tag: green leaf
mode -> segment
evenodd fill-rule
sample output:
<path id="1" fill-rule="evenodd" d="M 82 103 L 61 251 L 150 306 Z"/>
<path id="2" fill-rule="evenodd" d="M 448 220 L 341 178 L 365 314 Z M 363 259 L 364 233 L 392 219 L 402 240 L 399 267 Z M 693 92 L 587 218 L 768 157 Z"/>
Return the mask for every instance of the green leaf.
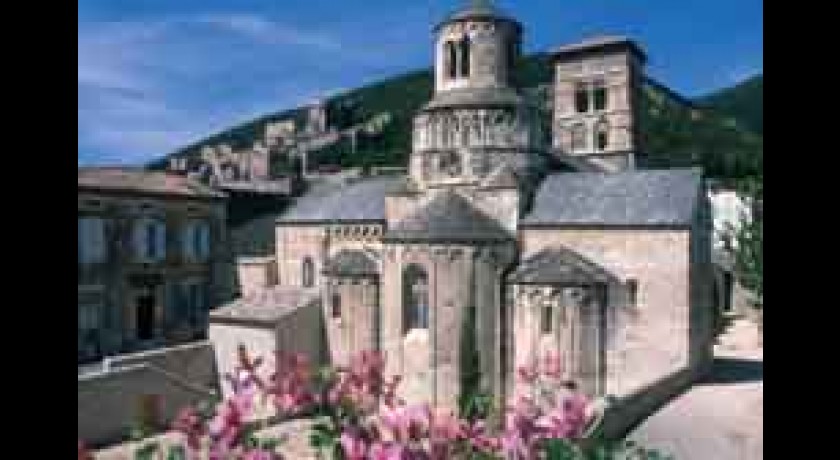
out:
<path id="1" fill-rule="evenodd" d="M 584 460 L 580 452 L 576 446 L 567 440 L 557 439 L 551 439 L 546 442 L 546 452 L 548 460 Z"/>
<path id="2" fill-rule="evenodd" d="M 167 456 L 167 460 L 187 460 L 186 451 L 184 447 L 180 445 L 170 446 L 168 450 Z"/>
<path id="3" fill-rule="evenodd" d="M 135 460 L 154 460 L 154 455 L 159 452 L 159 444 L 155 442 L 151 442 L 153 443 L 148 443 L 139 448 L 135 452 Z"/>
<path id="4" fill-rule="evenodd" d="M 276 438 L 266 438 L 261 440 L 261 447 L 266 450 L 275 451 L 283 442 L 283 440 Z"/>

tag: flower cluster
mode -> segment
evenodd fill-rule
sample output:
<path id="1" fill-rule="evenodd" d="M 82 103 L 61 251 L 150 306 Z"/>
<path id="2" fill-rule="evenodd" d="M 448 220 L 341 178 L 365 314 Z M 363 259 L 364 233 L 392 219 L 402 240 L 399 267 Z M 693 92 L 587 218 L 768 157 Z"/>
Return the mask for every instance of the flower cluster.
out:
<path id="1" fill-rule="evenodd" d="M 468 458 L 481 455 L 485 458 L 530 459 L 538 458 L 538 452 L 545 451 L 545 441 L 552 439 L 576 440 L 581 437 L 592 416 L 589 401 L 571 385 L 561 380 L 562 370 L 559 358 L 554 355 L 547 356 L 542 366 L 531 366 L 520 369 L 519 374 L 524 390 L 506 411 L 501 432 L 491 432 L 485 420 L 468 420 L 459 418 L 451 411 L 432 408 L 426 405 L 407 405 L 396 397 L 397 377 L 386 384 L 382 375 L 383 361 L 378 355 L 367 353 L 353 362 L 348 370 L 341 371 L 331 394 L 343 396 L 329 398 L 332 404 L 355 409 L 332 418 L 332 426 L 326 432 L 339 433 L 339 444 L 344 458 L 351 460 L 394 460 Z M 374 410 L 377 401 L 381 401 L 378 411 Z"/>
<path id="2" fill-rule="evenodd" d="M 310 438 L 312 447 L 329 457 L 351 460 L 439 460 L 455 458 L 502 458 L 514 460 L 539 458 L 548 441 L 560 439 L 573 442 L 580 438 L 592 417 L 589 401 L 571 385 L 561 380 L 562 370 L 557 356 L 548 356 L 541 364 L 519 368 L 520 391 L 501 415 L 502 426 L 498 427 L 481 419 L 465 419 L 450 411 L 423 405 L 409 405 L 398 397 L 399 376 L 385 378 L 385 360 L 377 352 L 364 352 L 353 358 L 347 366 L 315 372 L 304 356 L 276 353 L 273 373 L 261 372 L 262 358 L 251 358 L 243 347 L 239 351 L 239 359 L 235 371 L 225 377 L 234 393 L 207 414 L 195 408 L 183 409 L 172 426 L 183 435 L 188 458 L 218 460 L 236 459 L 255 460 L 277 460 L 282 457 L 273 451 L 277 444 L 266 443 L 253 436 L 253 418 L 267 419 L 265 408 L 273 409 L 272 415 L 288 416 L 306 414 L 315 416 L 317 421 Z"/>
<path id="3" fill-rule="evenodd" d="M 562 367 L 558 356 L 551 354 L 545 357 L 542 367 L 535 363 L 518 369 L 520 390 L 506 414 L 504 428 L 502 435 L 502 449 L 508 459 L 526 459 L 537 458 L 537 453 L 545 448 L 545 441 L 553 439 L 574 440 L 581 438 L 594 417 L 594 409 L 590 402 L 584 395 L 577 391 L 575 383 L 562 380 Z"/>

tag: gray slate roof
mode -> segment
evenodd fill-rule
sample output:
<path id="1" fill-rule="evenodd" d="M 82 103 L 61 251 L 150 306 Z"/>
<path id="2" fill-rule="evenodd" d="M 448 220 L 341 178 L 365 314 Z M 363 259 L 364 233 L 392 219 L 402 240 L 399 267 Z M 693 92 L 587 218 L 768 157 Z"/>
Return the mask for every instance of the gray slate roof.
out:
<path id="1" fill-rule="evenodd" d="M 489 88 L 470 88 L 454 89 L 440 92 L 435 94 L 432 100 L 429 101 L 421 110 L 431 110 L 455 107 L 505 107 L 516 106 L 529 103 L 526 99 L 515 90 L 511 88 L 501 87 L 491 87 Z"/>
<path id="2" fill-rule="evenodd" d="M 363 251 L 357 250 L 349 250 L 345 249 L 340 251 L 327 261 L 323 270 L 323 274 L 338 276 L 364 276 L 366 277 L 378 275 L 377 265 L 371 256 Z"/>
<path id="3" fill-rule="evenodd" d="M 175 174 L 159 171 L 153 171 L 132 167 L 78 167 L 78 189 L 83 190 L 90 190 L 100 192 L 127 192 L 154 195 L 174 196 L 188 198 L 217 199 L 226 198 L 226 194 L 187 177 Z"/>
<path id="4" fill-rule="evenodd" d="M 298 198 L 294 204 L 278 218 L 278 222 L 291 223 L 307 223 L 375 221 L 385 221 L 385 206 L 384 199 L 387 194 L 399 190 L 405 179 L 401 177 L 388 176 L 369 178 L 341 187 L 328 187 L 312 191 Z"/>
<path id="5" fill-rule="evenodd" d="M 504 241 L 513 240 L 512 236 L 495 221 L 474 207 L 464 198 L 452 191 L 444 191 L 434 198 L 427 204 L 397 223 L 385 233 L 383 240 L 387 241 L 422 242 L 443 242 L 458 243 L 498 241 Z"/>
<path id="6" fill-rule="evenodd" d="M 483 187 L 490 188 L 517 188 L 520 184 L 520 179 L 509 164 L 505 163 L 488 177 L 482 184 Z"/>
<path id="7" fill-rule="evenodd" d="M 522 26 L 512 17 L 494 5 L 491 0 L 470 0 L 469 4 L 451 14 L 434 28 L 437 30 L 445 25 L 453 22 L 471 19 L 489 19 L 509 22 L 515 24 L 519 29 Z"/>
<path id="8" fill-rule="evenodd" d="M 599 35 L 586 38 L 578 42 L 562 45 L 551 50 L 550 53 L 553 57 L 558 58 L 567 55 L 574 55 L 580 53 L 599 49 L 616 48 L 625 47 L 640 57 L 643 61 L 647 59 L 646 55 L 639 45 L 629 37 L 617 35 Z"/>
<path id="9" fill-rule="evenodd" d="M 687 226 L 691 223 L 702 185 L 702 174 L 700 169 L 639 170 L 614 173 L 564 173 L 552 174 L 545 179 L 537 192 L 532 210 L 520 223 L 524 226 L 560 226 L 564 225 L 623 226 Z"/>
<path id="10" fill-rule="evenodd" d="M 526 258 L 508 276 L 508 282 L 519 284 L 570 284 L 574 285 L 598 283 L 615 283 L 620 282 L 619 278 L 594 262 L 568 248 L 567 247 L 546 248 Z"/>
<path id="11" fill-rule="evenodd" d="M 309 289 L 285 286 L 273 286 L 239 298 L 209 313 L 211 323 L 241 323 L 273 326 L 279 320 L 290 313 L 319 301 L 320 295 L 317 289 Z"/>

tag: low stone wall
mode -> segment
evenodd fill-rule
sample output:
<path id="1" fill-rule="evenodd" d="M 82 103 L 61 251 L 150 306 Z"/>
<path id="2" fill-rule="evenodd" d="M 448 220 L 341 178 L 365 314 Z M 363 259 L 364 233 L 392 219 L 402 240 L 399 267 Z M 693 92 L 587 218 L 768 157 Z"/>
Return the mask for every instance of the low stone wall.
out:
<path id="1" fill-rule="evenodd" d="M 93 446 L 102 446 L 126 440 L 131 430 L 145 417 L 148 428 L 155 432 L 166 430 L 181 408 L 208 400 L 217 394 L 216 388 L 217 382 L 212 349 L 208 341 L 111 358 L 105 364 L 102 371 L 89 373 L 78 377 L 78 438 Z"/>
<path id="2" fill-rule="evenodd" d="M 686 369 L 670 375 L 619 400 L 607 410 L 602 423 L 601 430 L 604 436 L 609 439 L 623 439 L 648 417 L 660 409 L 670 401 L 684 392 L 704 374 L 705 370 Z"/>
<path id="3" fill-rule="evenodd" d="M 112 357 L 105 360 L 105 369 L 116 369 L 133 366 L 139 364 L 147 364 L 176 375 L 193 384 L 201 386 L 211 390 L 217 390 L 217 373 L 212 344 L 207 340 L 200 341 L 176 346 L 136 353 Z"/>

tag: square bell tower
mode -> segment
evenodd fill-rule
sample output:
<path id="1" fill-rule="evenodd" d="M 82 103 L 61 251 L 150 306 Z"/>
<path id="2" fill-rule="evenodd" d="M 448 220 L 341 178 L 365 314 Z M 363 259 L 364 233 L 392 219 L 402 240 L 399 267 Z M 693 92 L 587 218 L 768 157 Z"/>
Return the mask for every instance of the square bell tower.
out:
<path id="1" fill-rule="evenodd" d="M 558 159 L 580 164 L 586 164 L 595 169 L 612 172 L 635 168 L 635 157 L 641 150 L 638 128 L 639 108 L 638 100 L 643 79 L 646 56 L 642 49 L 633 41 L 624 37 L 603 36 L 560 47 L 551 52 L 555 70 L 555 78 L 552 151 Z"/>

